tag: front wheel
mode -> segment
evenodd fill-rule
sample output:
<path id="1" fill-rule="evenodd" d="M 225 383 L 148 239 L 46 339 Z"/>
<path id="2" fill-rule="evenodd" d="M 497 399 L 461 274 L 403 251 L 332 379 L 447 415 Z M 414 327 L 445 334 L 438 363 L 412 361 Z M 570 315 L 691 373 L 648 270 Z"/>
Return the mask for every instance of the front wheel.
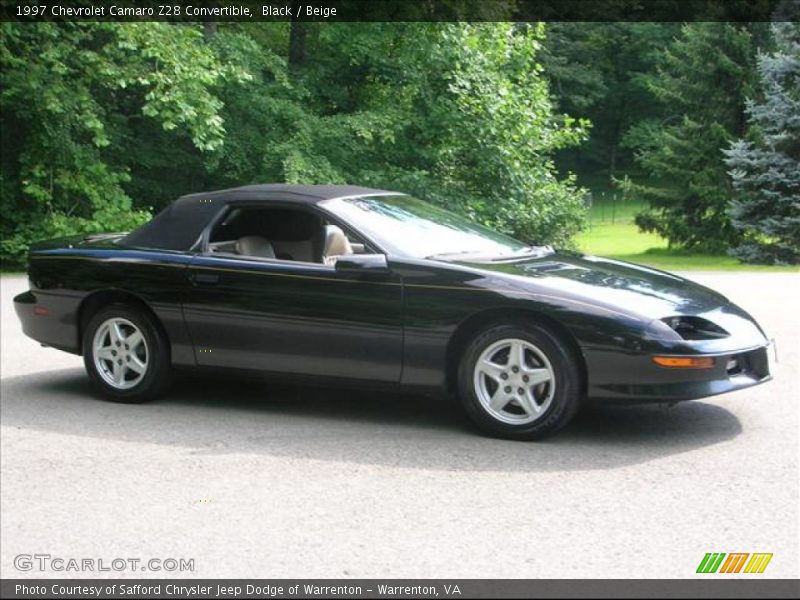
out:
<path id="1" fill-rule="evenodd" d="M 123 304 L 113 304 L 99 310 L 89 321 L 83 336 L 83 353 L 85 368 L 94 387 L 106 397 L 117 402 L 136 403 L 154 398 L 164 390 L 169 380 L 170 363 L 168 342 L 149 315 L 139 309 Z"/>
<path id="2" fill-rule="evenodd" d="M 546 328 L 530 324 L 510 324 L 491 327 L 474 337 L 462 356 L 458 376 L 460 400 L 467 414 L 478 427 L 492 435 L 509 439 L 528 440 L 539 439 L 555 432 L 571 420 L 579 407 L 581 390 L 581 373 L 574 352 L 556 335 Z"/>

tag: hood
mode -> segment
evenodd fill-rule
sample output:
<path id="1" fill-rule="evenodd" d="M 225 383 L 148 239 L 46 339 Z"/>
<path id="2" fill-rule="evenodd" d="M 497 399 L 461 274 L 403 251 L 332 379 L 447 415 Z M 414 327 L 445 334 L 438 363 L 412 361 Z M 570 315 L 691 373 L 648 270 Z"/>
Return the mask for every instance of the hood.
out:
<path id="1" fill-rule="evenodd" d="M 723 295 L 684 278 L 655 269 L 621 261 L 591 256 L 561 252 L 534 259 L 510 262 L 460 262 L 465 266 L 506 275 L 529 287 L 534 286 L 543 293 L 550 292 L 576 298 L 650 318 L 659 318 L 676 315 L 696 315 L 709 312 L 729 303 Z"/>

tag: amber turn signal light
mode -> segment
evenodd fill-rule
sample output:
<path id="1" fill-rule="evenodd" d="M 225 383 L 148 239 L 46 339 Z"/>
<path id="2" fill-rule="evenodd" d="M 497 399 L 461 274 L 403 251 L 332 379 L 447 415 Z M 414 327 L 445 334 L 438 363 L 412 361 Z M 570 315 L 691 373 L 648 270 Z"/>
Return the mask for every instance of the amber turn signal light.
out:
<path id="1" fill-rule="evenodd" d="M 703 357 L 697 358 L 681 357 L 654 356 L 651 360 L 659 366 L 673 368 L 694 368 L 701 369 L 712 368 L 714 365 L 714 359 L 710 357 Z"/>

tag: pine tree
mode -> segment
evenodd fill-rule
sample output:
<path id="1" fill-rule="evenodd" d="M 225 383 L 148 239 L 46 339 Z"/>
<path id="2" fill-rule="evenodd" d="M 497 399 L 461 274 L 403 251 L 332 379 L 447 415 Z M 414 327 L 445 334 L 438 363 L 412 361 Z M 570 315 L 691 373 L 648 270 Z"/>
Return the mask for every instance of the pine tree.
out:
<path id="1" fill-rule="evenodd" d="M 732 202 L 730 212 L 734 227 L 742 233 L 743 240 L 731 253 L 748 262 L 797 264 L 800 260 L 800 24 L 785 22 L 772 25 L 777 50 L 771 54 L 760 54 L 758 61 L 758 69 L 764 92 L 763 100 L 748 103 L 747 110 L 750 126 L 750 140 L 741 139 L 733 143 L 726 153 L 726 160 L 737 196 Z"/>
<path id="2" fill-rule="evenodd" d="M 733 228 L 727 210 L 733 191 L 721 151 L 744 133 L 746 124 L 745 101 L 751 95 L 756 77 L 755 69 L 757 38 L 761 26 L 713 22 L 699 22 L 684 25 L 679 36 L 665 49 L 659 71 L 643 79 L 657 102 L 665 108 L 665 117 L 658 122 L 642 122 L 628 133 L 627 142 L 635 148 L 637 162 L 649 175 L 648 180 L 625 184 L 627 192 L 647 200 L 650 209 L 636 218 L 641 229 L 659 233 L 673 244 L 698 250 L 721 251 L 738 241 L 739 231 Z"/>

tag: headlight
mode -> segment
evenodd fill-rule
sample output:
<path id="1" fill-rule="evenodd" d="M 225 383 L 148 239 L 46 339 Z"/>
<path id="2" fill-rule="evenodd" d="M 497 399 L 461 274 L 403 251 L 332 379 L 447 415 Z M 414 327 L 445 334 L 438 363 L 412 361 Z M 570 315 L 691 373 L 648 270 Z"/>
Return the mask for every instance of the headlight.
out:
<path id="1" fill-rule="evenodd" d="M 661 320 L 664 323 L 684 340 L 706 340 L 717 339 L 729 336 L 729 333 L 719 326 L 709 320 L 695 316 L 675 316 L 665 318 Z"/>

